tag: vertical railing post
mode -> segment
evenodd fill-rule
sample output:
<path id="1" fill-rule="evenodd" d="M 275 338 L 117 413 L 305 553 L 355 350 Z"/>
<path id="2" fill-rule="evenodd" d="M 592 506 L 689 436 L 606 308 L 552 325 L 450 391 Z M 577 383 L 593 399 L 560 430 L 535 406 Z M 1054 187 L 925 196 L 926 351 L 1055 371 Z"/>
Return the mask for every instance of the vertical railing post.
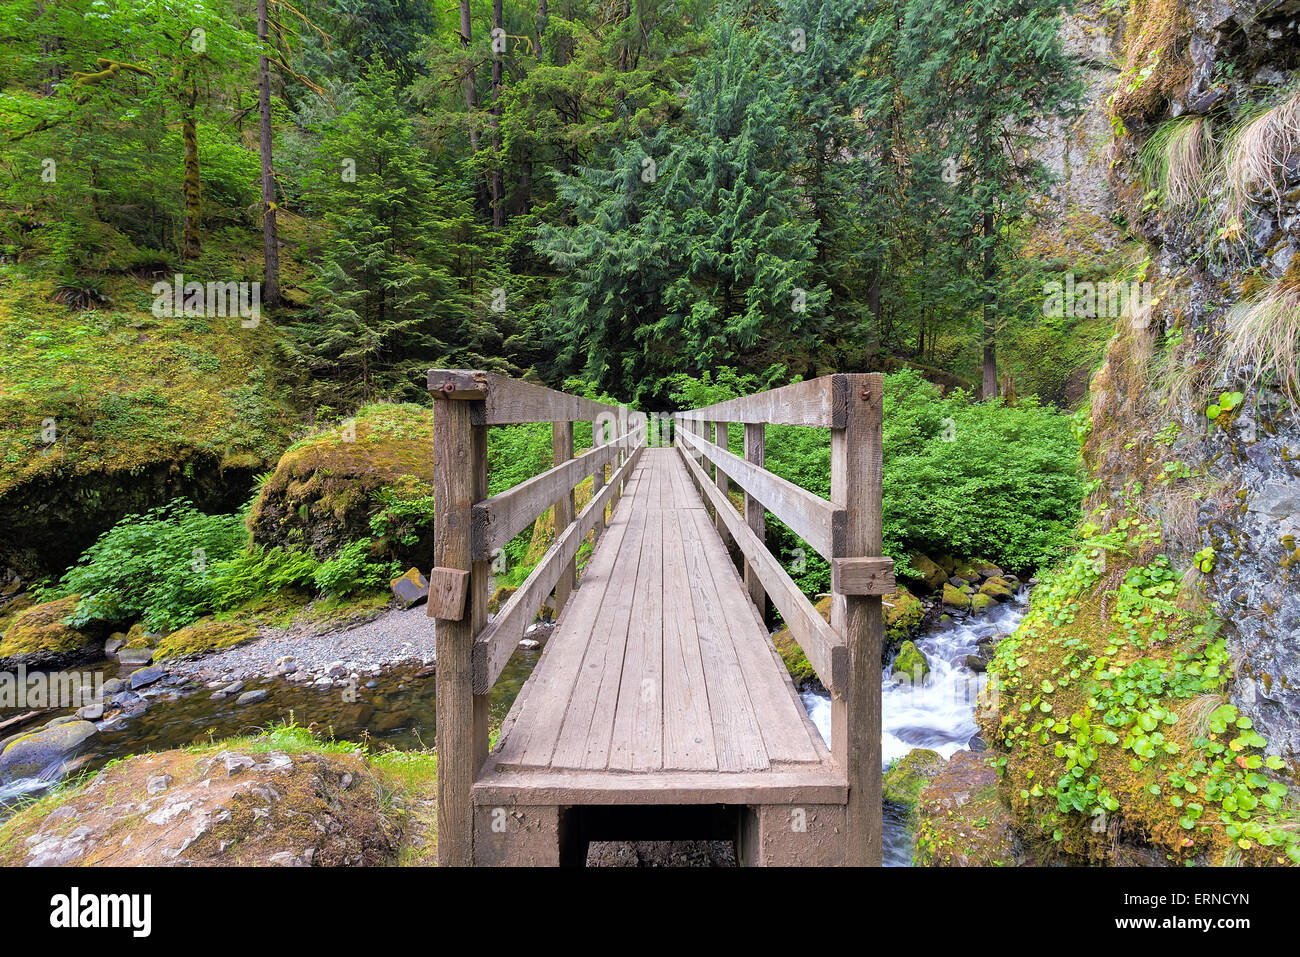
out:
<path id="1" fill-rule="evenodd" d="M 606 432 L 607 426 L 605 420 L 597 418 L 592 424 L 592 452 L 596 451 L 604 447 L 610 439 Z M 592 495 L 593 499 L 597 497 L 606 483 L 606 466 L 602 463 L 594 470 L 593 477 Z M 596 518 L 593 528 L 593 545 L 598 543 L 605 529 L 605 512 L 602 508 Z"/>
<path id="2" fill-rule="evenodd" d="M 433 579 L 439 572 L 469 572 L 460 618 L 435 618 L 435 638 L 438 658 L 436 676 L 436 744 L 439 761 L 437 780 L 438 863 L 460 867 L 472 864 L 473 821 L 471 799 L 472 780 L 488 753 L 488 698 L 473 695 L 472 650 L 475 637 L 486 622 L 486 611 L 489 562 L 472 562 L 472 506 L 487 496 L 486 426 L 473 424 L 475 406 L 481 411 L 484 402 L 446 398 L 436 404 L 434 417 L 435 527 Z"/>
<path id="3" fill-rule="evenodd" d="M 847 643 L 850 663 L 848 682 L 832 691 L 832 744 L 834 759 L 846 772 L 849 788 L 846 827 L 848 865 L 880 866 L 882 862 L 881 750 L 881 659 L 883 636 L 882 598 L 878 595 L 833 595 L 831 624 Z M 883 379 L 880 374 L 848 374 L 846 427 L 832 430 L 831 459 L 831 501 L 846 510 L 846 529 L 839 557 L 875 557 L 882 552 L 882 435 Z"/>
<path id="4" fill-rule="evenodd" d="M 761 468 L 765 468 L 765 423 L 744 423 L 744 453 L 747 461 Z M 746 491 L 744 501 L 744 513 L 746 524 L 761 542 L 765 542 L 765 515 L 763 505 Z M 746 559 L 744 566 L 744 578 L 747 590 L 761 617 L 766 622 L 766 594 L 751 563 Z"/>
<path id="5" fill-rule="evenodd" d="M 573 457 L 574 448 L 573 425 L 571 421 L 553 422 L 553 460 L 555 465 L 559 465 Z M 573 521 L 575 514 L 574 493 L 571 488 L 553 506 L 554 524 L 554 533 L 557 537 Z M 576 584 L 576 557 L 562 573 L 555 590 L 555 612 L 558 617 Z"/>

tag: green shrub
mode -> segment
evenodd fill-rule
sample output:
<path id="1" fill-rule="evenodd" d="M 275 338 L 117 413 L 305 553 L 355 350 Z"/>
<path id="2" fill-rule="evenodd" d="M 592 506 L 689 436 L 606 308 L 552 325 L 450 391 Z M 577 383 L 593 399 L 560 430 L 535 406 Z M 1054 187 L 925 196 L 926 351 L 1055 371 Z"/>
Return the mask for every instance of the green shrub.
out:
<path id="1" fill-rule="evenodd" d="M 99 538 L 49 592 L 58 596 L 80 593 L 83 597 L 70 624 L 76 628 L 90 621 L 122 622 L 140 619 L 150 631 L 170 630 L 189 624 L 211 610 L 214 595 L 211 564 L 233 558 L 248 540 L 241 515 L 208 515 L 198 511 L 188 500 L 179 499 L 146 513 L 127 515 Z"/>
<path id="2" fill-rule="evenodd" d="M 383 589 L 399 570 L 395 564 L 371 562 L 368 558 L 368 544 L 362 540 L 345 545 L 334 557 L 318 566 L 313 575 L 314 583 L 321 594 L 338 598 L 346 598 L 358 593 Z"/>
<path id="3" fill-rule="evenodd" d="M 268 595 L 290 590 L 312 590 L 314 586 L 314 575 L 320 565 L 310 551 L 293 546 L 268 548 L 254 543 L 230 560 L 214 563 L 211 572 L 214 610 L 221 611 L 231 609 Z"/>

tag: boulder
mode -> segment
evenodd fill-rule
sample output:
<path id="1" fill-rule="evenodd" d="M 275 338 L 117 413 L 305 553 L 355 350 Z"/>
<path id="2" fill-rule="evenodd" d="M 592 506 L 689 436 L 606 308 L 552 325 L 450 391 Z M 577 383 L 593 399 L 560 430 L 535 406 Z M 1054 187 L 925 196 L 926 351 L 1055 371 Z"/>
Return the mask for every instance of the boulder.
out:
<path id="1" fill-rule="evenodd" d="M 128 679 L 129 688 L 134 691 L 155 683 L 163 678 L 166 672 L 156 667 L 145 667 L 131 673 Z"/>
<path id="2" fill-rule="evenodd" d="M 0 671 L 16 671 L 20 665 L 30 670 L 53 670 L 96 659 L 100 656 L 100 640 L 92 631 L 74 628 L 64 623 L 77 609 L 79 595 L 72 595 L 57 600 L 32 606 L 16 616 L 0 638 Z"/>
<path id="3" fill-rule="evenodd" d="M 917 587 L 927 592 L 935 592 L 941 589 L 947 581 L 948 575 L 942 567 L 921 553 L 915 553 L 910 556 L 909 562 L 912 568 L 921 576 L 919 580 L 914 580 Z"/>
<path id="4" fill-rule="evenodd" d="M 882 783 L 882 795 L 885 801 L 900 805 L 910 810 L 914 807 L 922 790 L 946 765 L 946 761 L 934 750 L 916 748 L 894 761 L 884 773 Z"/>
<path id="5" fill-rule="evenodd" d="M 999 797 L 996 772 L 981 753 L 961 751 L 953 755 L 947 764 L 922 790 L 915 809 L 916 826 L 914 863 L 919 866 L 1008 866 L 1017 864 L 1011 812 Z"/>
<path id="6" fill-rule="evenodd" d="M 34 777 L 70 756 L 88 739 L 97 733 L 95 725 L 85 720 L 73 720 L 17 737 L 7 745 L 0 755 L 0 783 L 21 778 Z"/>
<path id="7" fill-rule="evenodd" d="M 922 602 L 904 587 L 900 585 L 896 590 L 882 597 L 885 626 L 885 645 L 889 647 L 912 636 L 920 626 L 925 614 L 925 608 Z M 829 613 L 829 603 L 827 607 Z"/>
<path id="8" fill-rule="evenodd" d="M 257 703 L 266 699 L 268 695 L 267 689 L 256 689 L 240 694 L 235 703 L 238 705 L 244 705 Z"/>
<path id="9" fill-rule="evenodd" d="M 1004 573 L 1000 567 L 988 562 L 978 561 L 973 563 L 976 571 L 981 578 L 988 578 L 1001 577 Z"/>
<path id="10" fill-rule="evenodd" d="M 257 637 L 257 631 L 248 625 L 232 622 L 223 622 L 206 618 L 171 633 L 162 640 L 155 651 L 155 660 L 161 661 L 172 658 L 195 657 L 238 645 L 252 640 Z"/>
<path id="11" fill-rule="evenodd" d="M 411 567 L 402 575 L 390 581 L 390 588 L 399 604 L 404 608 L 412 607 L 427 599 L 428 595 L 429 583 L 416 567 Z"/>
<path id="12" fill-rule="evenodd" d="M 487 605 L 487 611 L 491 614 L 496 614 L 515 592 L 517 588 L 508 586 L 501 586 L 497 588 L 489 599 Z"/>
<path id="13" fill-rule="evenodd" d="M 1006 602 L 1014 599 L 1014 592 L 1010 585 L 1003 578 L 995 576 L 990 578 L 981 585 L 979 593 L 1001 602 Z"/>
<path id="14" fill-rule="evenodd" d="M 967 668 L 976 673 L 984 673 L 987 669 L 988 661 L 984 658 L 975 654 L 969 654 L 965 656 L 964 662 Z"/>
<path id="15" fill-rule="evenodd" d="M 929 673 L 930 667 L 928 660 L 915 643 L 909 640 L 903 642 L 891 666 L 891 674 L 896 682 L 910 681 L 920 684 Z"/>
<path id="16" fill-rule="evenodd" d="M 118 651 L 116 656 L 119 662 L 124 665 L 146 665 L 152 662 L 156 652 L 150 647 L 136 648 L 124 647 Z"/>
<path id="17" fill-rule="evenodd" d="M 943 585 L 942 602 L 945 607 L 960 610 L 969 610 L 971 603 L 971 596 L 949 584 Z"/>
<path id="18" fill-rule="evenodd" d="M 980 612 L 985 610 L 994 603 L 994 598 L 987 594 L 981 593 L 977 593 L 971 596 L 971 610 L 974 612 Z"/>

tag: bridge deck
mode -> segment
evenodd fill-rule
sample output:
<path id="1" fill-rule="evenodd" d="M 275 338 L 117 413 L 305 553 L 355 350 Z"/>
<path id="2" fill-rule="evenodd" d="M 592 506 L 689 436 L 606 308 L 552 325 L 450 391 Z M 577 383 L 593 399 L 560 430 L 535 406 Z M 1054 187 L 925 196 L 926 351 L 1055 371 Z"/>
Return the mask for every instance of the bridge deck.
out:
<path id="1" fill-rule="evenodd" d="M 848 786 L 807 714 L 676 449 L 646 449 L 608 526 L 539 661 L 506 720 L 496 749 L 490 754 L 472 789 L 474 804 L 556 804 L 842 804 Z"/>

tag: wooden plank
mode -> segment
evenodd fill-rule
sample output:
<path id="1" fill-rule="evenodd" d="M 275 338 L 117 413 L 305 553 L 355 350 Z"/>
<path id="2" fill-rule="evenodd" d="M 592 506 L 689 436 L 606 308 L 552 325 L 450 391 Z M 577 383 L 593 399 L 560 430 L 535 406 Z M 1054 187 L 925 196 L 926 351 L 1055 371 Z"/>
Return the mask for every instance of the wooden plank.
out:
<path id="1" fill-rule="evenodd" d="M 557 768 L 582 768 L 587 766 L 589 746 L 608 748 L 608 736 L 602 737 L 603 722 L 596 716 L 600 706 L 611 709 L 616 705 L 627 635 L 631 619 L 635 581 L 641 558 L 643 533 L 648 512 L 642 509 L 634 513 L 621 546 L 603 603 L 594 613 L 595 621 L 591 629 L 582 664 L 565 707 L 563 722 L 550 759 L 551 766 Z M 589 737 L 594 725 L 597 729 L 594 738 Z M 536 755 L 529 763 L 536 763 Z"/>
<path id="2" fill-rule="evenodd" d="M 593 525 L 596 516 L 609 500 L 615 485 L 611 483 L 589 502 L 580 515 L 563 531 L 524 582 L 499 611 L 492 624 L 481 633 L 474 643 L 474 686 L 477 693 L 486 694 L 495 683 L 541 604 L 573 560 L 584 538 Z M 637 447 L 618 475 L 635 470 L 643 447 Z"/>
<path id="3" fill-rule="evenodd" d="M 603 470 L 604 466 L 617 458 L 619 446 L 609 445 L 590 450 L 581 455 L 564 461 L 508 490 L 473 506 L 473 548 L 476 559 L 489 559 L 496 550 L 502 547 L 559 500 L 563 499 L 588 476 Z M 563 529 L 557 523 L 556 535 Z"/>
<path id="4" fill-rule="evenodd" d="M 709 703 L 709 694 L 704 674 L 683 542 L 683 523 L 690 523 L 690 512 L 677 511 L 664 516 L 663 583 L 666 605 L 671 604 L 674 613 L 665 615 L 663 624 L 664 722 L 663 766 L 665 770 L 712 770 L 718 767 Z M 680 467 L 674 471 L 685 474 Z"/>
<path id="5" fill-rule="evenodd" d="M 689 446 L 728 474 L 749 494 L 753 496 L 827 560 L 842 551 L 846 518 L 844 509 L 723 449 L 711 442 L 685 431 L 684 436 Z"/>
<path id="6" fill-rule="evenodd" d="M 545 387 L 484 371 L 432 369 L 426 374 L 429 392 L 448 398 L 473 398 L 483 400 L 483 406 L 473 411 L 473 424 L 497 425 L 522 423 L 591 420 L 602 414 L 618 416 L 617 407 L 556 391 Z"/>
<path id="7" fill-rule="evenodd" d="M 613 450 L 612 458 L 616 459 L 622 443 L 616 440 L 612 442 L 608 430 L 612 425 L 605 420 L 599 418 L 592 423 L 593 433 L 593 447 L 612 446 Z M 607 480 L 607 462 L 600 462 L 593 474 L 593 496 L 598 495 Z M 593 545 L 598 544 L 605 530 L 606 522 L 605 508 L 602 508 L 598 514 L 593 529 Z"/>
<path id="8" fill-rule="evenodd" d="M 832 591 L 844 595 L 887 595 L 896 588 L 893 559 L 886 557 L 848 557 L 832 559 Z"/>
<path id="9" fill-rule="evenodd" d="M 518 696 L 503 726 L 495 757 L 499 766 L 548 765 L 599 610 L 608 592 L 623 539 L 629 527 L 628 509 L 613 518 L 602 546 L 594 552 L 585 570 L 583 583 L 567 613 L 545 645 L 542 656 Z M 526 712 L 523 722 L 518 718 Z"/>
<path id="10" fill-rule="evenodd" d="M 839 428 L 844 426 L 848 397 L 848 382 L 844 375 L 830 375 L 692 410 L 676 413 L 681 419 L 699 422 L 713 421 L 794 425 Z"/>
<path id="11" fill-rule="evenodd" d="M 758 468 L 765 468 L 765 426 L 761 423 L 746 423 L 744 427 L 744 448 L 746 460 Z M 744 503 L 744 515 L 746 524 L 759 543 L 765 547 L 765 511 L 758 499 L 746 492 Z M 747 558 L 744 562 L 744 580 L 751 599 L 757 610 L 760 618 L 767 621 L 766 595 L 757 574 Z"/>
<path id="12" fill-rule="evenodd" d="M 835 761 L 845 771 L 850 786 L 846 814 L 846 864 L 860 866 L 880 866 L 882 859 L 881 764 L 881 686 L 880 661 L 883 638 L 883 619 L 880 595 L 833 595 L 831 624 L 847 643 L 851 667 L 846 681 L 832 691 L 832 742 Z M 849 376 L 851 397 L 845 427 L 831 432 L 831 499 L 847 508 L 848 521 L 844 552 L 836 557 L 879 556 L 882 546 L 882 515 L 881 508 L 883 380 L 879 374 Z"/>
<path id="13" fill-rule="evenodd" d="M 747 560 L 751 562 L 765 591 L 779 611 L 824 686 L 831 690 L 846 678 L 848 666 L 848 656 L 845 644 L 809 602 L 780 564 L 732 509 L 725 509 L 727 526 Z M 683 450 L 683 460 L 709 496 L 718 496 L 712 483 L 703 482 L 703 469 Z"/>
<path id="14" fill-rule="evenodd" d="M 714 444 L 723 450 L 728 450 L 729 443 L 728 434 L 728 423 L 720 421 L 713 423 L 712 431 Z M 723 468 L 717 467 L 715 471 L 715 483 L 725 499 L 729 504 L 729 479 Z M 716 516 L 715 521 L 715 528 L 726 542 L 729 538 L 725 524 L 721 516 Z"/>
<path id="15" fill-rule="evenodd" d="M 711 536 L 707 525 L 697 521 L 699 540 L 711 567 L 721 606 L 747 691 L 763 738 L 764 748 L 770 762 L 815 763 L 828 756 L 815 748 L 804 719 L 804 709 L 786 678 L 786 670 L 759 621 L 730 562 L 722 540 L 714 532 Z"/>
<path id="16" fill-rule="evenodd" d="M 663 691 L 663 641 L 665 616 L 668 612 L 663 584 L 664 545 L 663 524 L 665 517 L 674 514 L 670 509 L 648 515 L 643 539 L 641 560 L 634 586 L 635 594 L 608 754 L 607 767 L 631 771 L 659 770 L 663 762 L 664 714 Z M 592 751 L 587 766 L 592 766 Z"/>
<path id="17" fill-rule="evenodd" d="M 556 466 L 562 466 L 573 457 L 574 447 L 573 422 L 553 422 L 553 460 Z M 573 521 L 575 513 L 575 500 L 573 490 L 571 486 L 557 498 L 553 506 L 554 530 L 556 537 Z M 562 571 L 555 588 L 555 606 L 557 616 L 561 613 L 571 592 L 576 585 L 576 556 Z"/>
<path id="18" fill-rule="evenodd" d="M 436 567 L 430 571 L 426 613 L 427 617 L 458 621 L 464 618 L 470 582 L 471 571 Z"/>
<path id="19" fill-rule="evenodd" d="M 440 762 L 437 785 L 438 861 L 440 865 L 469 866 L 472 862 L 472 811 L 469 792 L 477 769 L 475 706 L 472 684 L 472 654 L 475 622 L 464 619 L 435 619 L 435 637 L 438 659 L 436 678 L 436 744 Z M 470 403 L 450 399 L 440 404 L 434 418 L 434 447 L 437 514 L 434 550 L 435 566 L 470 572 L 472 567 L 470 548 L 471 510 L 476 489 L 476 470 L 486 476 L 486 456 L 480 463 L 476 427 L 472 425 Z"/>
<path id="20" fill-rule="evenodd" d="M 810 767 L 798 766 L 787 769 L 732 773 L 700 772 L 666 772 L 642 774 L 615 774 L 604 771 L 504 770 L 487 775 L 474 785 L 473 800 L 477 806 L 595 805 L 774 804 L 812 805 L 845 803 L 847 789 L 842 774 L 829 766 Z"/>
<path id="21" fill-rule="evenodd" d="M 703 530 L 716 537 L 706 515 L 697 511 L 683 512 L 683 543 L 702 663 L 709 692 L 709 704 L 719 771 L 744 771 L 766 768 L 770 765 L 755 712 L 734 647 L 710 563 L 700 538 Z"/>

